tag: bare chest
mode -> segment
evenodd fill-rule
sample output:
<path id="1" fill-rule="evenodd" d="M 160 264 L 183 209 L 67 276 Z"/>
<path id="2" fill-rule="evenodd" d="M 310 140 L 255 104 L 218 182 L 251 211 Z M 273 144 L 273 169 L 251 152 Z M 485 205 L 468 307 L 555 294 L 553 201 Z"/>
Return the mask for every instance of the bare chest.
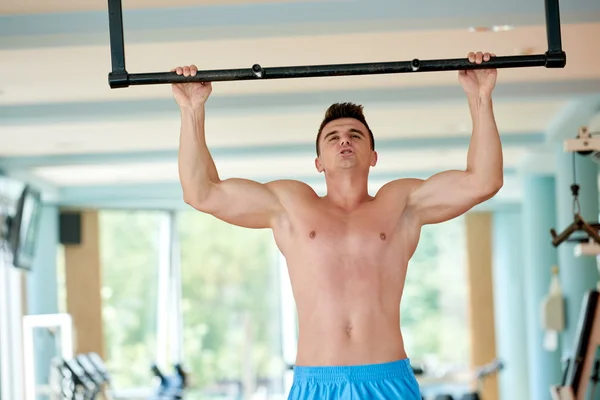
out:
<path id="1" fill-rule="evenodd" d="M 322 256 L 327 253 L 338 254 L 367 254 L 374 255 L 379 254 L 399 240 L 399 230 L 398 219 L 391 216 L 387 213 L 372 209 L 361 210 L 353 213 L 344 213 L 324 208 L 315 207 L 290 216 L 289 225 L 283 234 L 296 248 L 309 248 L 313 251 L 317 251 Z"/>
<path id="2" fill-rule="evenodd" d="M 298 223 L 295 235 L 301 240 L 311 243 L 327 246 L 347 246 L 351 248 L 358 245 L 383 246 L 393 238 L 396 227 L 392 223 L 381 218 L 369 218 L 361 216 L 340 218 L 334 215 L 320 214 L 311 218 L 307 218 Z"/>

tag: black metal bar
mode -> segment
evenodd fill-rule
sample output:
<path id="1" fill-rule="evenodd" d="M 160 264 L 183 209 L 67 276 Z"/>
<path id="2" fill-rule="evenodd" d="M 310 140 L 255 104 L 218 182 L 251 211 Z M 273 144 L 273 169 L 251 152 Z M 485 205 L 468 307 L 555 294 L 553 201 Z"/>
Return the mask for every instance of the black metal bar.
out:
<path id="1" fill-rule="evenodd" d="M 563 230 L 560 234 L 556 234 L 556 231 L 553 229 L 551 229 L 551 234 L 553 238 L 552 243 L 554 247 L 557 247 L 565 241 L 569 239 L 572 234 L 579 230 L 580 227 L 577 221 L 575 221 Z"/>
<path id="2" fill-rule="evenodd" d="M 174 72 L 138 73 L 128 75 L 128 85 L 142 85 L 210 81 L 210 82 L 261 79 L 279 79 L 357 75 L 386 74 L 418 72 L 427 72 L 490 68 L 511 68 L 541 66 L 545 66 L 547 61 L 546 55 L 513 56 L 495 57 L 489 61 L 481 64 L 470 63 L 467 58 L 430 60 L 418 60 L 391 62 L 300 66 L 263 68 L 257 64 L 250 68 L 200 71 L 193 77 L 189 76 L 178 75 Z"/>
<path id="3" fill-rule="evenodd" d="M 357 75 L 384 74 L 461 70 L 485 68 L 512 68 L 533 67 L 560 68 L 566 66 L 566 53 L 562 51 L 558 0 L 545 0 L 546 12 L 546 24 L 549 49 L 545 54 L 494 57 L 491 61 L 480 64 L 470 63 L 467 58 L 424 60 L 415 59 L 408 61 L 360 63 L 356 64 L 315 65 L 262 68 L 258 63 L 249 68 L 214 70 L 201 70 L 193 77 L 187 77 L 171 72 L 139 73 L 129 74 L 125 67 L 125 57 L 122 10 L 121 0 L 108 0 L 112 71 L 109 75 L 109 84 L 111 88 L 127 87 L 131 85 L 145 85 L 208 81 L 212 82 L 260 79 L 279 79 Z"/>
<path id="4" fill-rule="evenodd" d="M 124 33 L 122 11 L 122 4 L 121 0 L 108 0 L 110 46 L 112 70 L 109 76 L 109 83 L 111 87 L 127 86 L 126 84 L 128 75 L 126 70 L 125 55 Z"/>
<path id="5" fill-rule="evenodd" d="M 563 52 L 562 47 L 561 33 L 560 16 L 559 0 L 545 0 L 545 16 L 547 39 L 548 49 L 548 53 L 555 54 Z"/>

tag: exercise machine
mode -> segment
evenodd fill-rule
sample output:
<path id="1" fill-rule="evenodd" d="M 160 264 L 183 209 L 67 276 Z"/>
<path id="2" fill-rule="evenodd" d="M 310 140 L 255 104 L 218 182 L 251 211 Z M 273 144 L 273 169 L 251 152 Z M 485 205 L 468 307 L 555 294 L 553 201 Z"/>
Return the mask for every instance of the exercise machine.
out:
<path id="1" fill-rule="evenodd" d="M 109 388 L 112 383 L 112 379 L 104 362 L 100 356 L 96 353 L 91 352 L 77 357 L 78 361 L 82 366 L 88 373 L 92 373 L 101 377 L 103 384 Z"/>
<path id="2" fill-rule="evenodd" d="M 180 400 L 184 398 L 184 392 L 187 386 L 187 375 L 183 368 L 180 364 L 175 364 L 173 374 L 167 376 L 155 365 L 152 366 L 152 370 L 154 374 L 159 380 L 159 384 L 156 392 L 152 400 Z"/>
<path id="3" fill-rule="evenodd" d="M 50 374 L 50 385 L 52 389 L 50 396 L 50 400 L 93 400 L 100 399 L 109 400 L 114 398 L 110 387 L 111 379 L 103 361 L 97 353 L 85 353 L 67 359 L 60 357 L 53 358 Z"/>
<path id="4" fill-rule="evenodd" d="M 600 360 L 597 355 L 597 350 L 600 345 L 600 309 L 599 305 L 600 293 L 596 290 L 592 290 L 586 294 L 583 300 L 583 306 L 580 314 L 574 355 L 567 359 L 562 381 L 560 385 L 552 386 L 550 390 L 553 400 L 581 400 L 594 399 L 594 394 L 599 378 L 599 374 Z"/>
<path id="5" fill-rule="evenodd" d="M 591 222 L 587 221 L 581 216 L 578 198 L 580 186 L 576 182 L 575 164 L 573 160 L 574 173 L 573 182 L 571 186 L 571 190 L 573 199 L 573 222 L 558 234 L 554 228 L 550 230 L 552 238 L 552 246 L 557 247 L 564 242 L 573 242 L 577 243 L 574 250 L 576 256 L 593 256 L 600 255 L 600 224 L 596 222 Z M 564 147 L 565 151 L 573 153 L 574 158 L 577 154 L 585 157 L 589 157 L 597 163 L 600 163 L 600 140 L 592 136 L 597 132 L 590 132 L 587 127 L 582 127 L 579 132 L 576 138 L 564 140 Z M 576 232 L 583 232 L 584 236 L 572 237 Z"/>
<path id="6" fill-rule="evenodd" d="M 582 156 L 591 158 L 595 163 L 600 163 L 600 138 L 596 138 L 595 135 L 599 134 L 600 132 L 590 132 L 588 127 L 584 126 L 580 128 L 578 135 L 574 138 L 568 139 L 564 141 L 564 150 L 567 152 L 571 152 L 576 153 Z"/>
<path id="7" fill-rule="evenodd" d="M 582 400 L 593 399 L 600 372 L 600 359 L 597 354 L 597 350 L 600 345 L 600 287 L 586 293 L 583 299 L 577 329 L 577 338 L 574 349 L 574 353 L 566 361 L 562 380 L 560 385 L 551 386 L 550 391 L 553 400 Z M 600 238 L 598 234 L 600 224 L 587 222 L 579 214 L 577 210 L 577 197 L 578 185 L 574 182 L 572 188 L 574 199 L 574 222 L 559 235 L 551 231 L 553 238 L 553 245 L 557 246 L 566 241 L 577 242 L 575 254 L 579 256 L 600 256 Z M 596 162 L 600 162 L 600 143 L 586 127 L 582 127 L 575 139 L 567 139 L 564 143 L 564 149 L 575 157 L 575 153 L 585 157 L 590 157 Z M 576 231 L 583 231 L 588 235 L 577 238 L 571 237 Z"/>
<path id="8" fill-rule="evenodd" d="M 473 379 L 476 383 L 476 387 L 474 391 L 463 393 L 460 397 L 456 397 L 450 394 L 439 394 L 434 397 L 434 400 L 484 400 L 481 394 L 483 390 L 483 384 L 486 379 L 502 370 L 505 366 L 503 361 L 499 359 L 495 359 L 490 362 L 475 369 L 473 373 Z"/>
<path id="9" fill-rule="evenodd" d="M 99 392 L 99 388 L 77 361 L 76 359 L 65 359 L 58 357 L 52 361 L 51 382 L 52 392 L 50 398 L 58 400 L 94 400 Z"/>
<path id="10" fill-rule="evenodd" d="M 467 58 L 428 60 L 415 59 L 395 62 L 375 62 L 352 64 L 316 65 L 263 68 L 260 64 L 254 64 L 250 68 L 211 70 L 200 70 L 194 77 L 178 75 L 174 72 L 142 73 L 129 73 L 126 68 L 122 5 L 121 0 L 108 0 L 109 31 L 112 69 L 108 76 L 108 80 L 110 88 L 123 88 L 134 85 L 168 84 L 168 83 L 229 81 L 264 79 L 281 79 L 311 77 L 327 77 L 351 75 L 385 74 L 460 70 L 488 68 L 516 68 L 531 67 L 564 68 L 566 64 L 566 54 L 562 49 L 559 0 L 545 0 L 545 18 L 548 50 L 542 54 L 493 57 L 490 61 L 480 64 L 470 63 Z"/>
<path id="11" fill-rule="evenodd" d="M 107 371 L 101 358 L 95 353 L 91 353 L 87 354 L 79 354 L 75 359 L 76 362 L 81 369 L 86 375 L 86 376 L 93 385 L 92 394 L 92 398 L 94 398 L 110 387 L 110 376 Z"/>

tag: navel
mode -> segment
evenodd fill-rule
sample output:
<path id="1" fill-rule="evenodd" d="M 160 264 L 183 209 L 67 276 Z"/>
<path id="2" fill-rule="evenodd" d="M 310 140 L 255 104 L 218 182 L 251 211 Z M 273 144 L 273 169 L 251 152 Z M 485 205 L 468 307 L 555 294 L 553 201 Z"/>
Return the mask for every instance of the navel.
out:
<path id="1" fill-rule="evenodd" d="M 352 330 L 353 328 L 351 324 L 348 324 L 346 328 L 346 335 L 349 337 L 353 336 L 352 335 Z"/>
<path id="2" fill-rule="evenodd" d="M 380 238 L 382 241 L 386 240 L 386 236 L 385 233 L 380 233 Z"/>
<path id="3" fill-rule="evenodd" d="M 309 237 L 312 239 L 314 239 L 316 235 L 316 233 L 314 230 L 310 232 Z"/>

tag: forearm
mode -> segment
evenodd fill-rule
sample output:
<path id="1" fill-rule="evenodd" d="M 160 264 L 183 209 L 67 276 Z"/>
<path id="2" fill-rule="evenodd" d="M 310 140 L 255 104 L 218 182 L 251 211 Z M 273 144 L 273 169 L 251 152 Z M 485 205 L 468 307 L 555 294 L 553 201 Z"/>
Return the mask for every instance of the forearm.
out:
<path id="1" fill-rule="evenodd" d="M 473 174 L 477 181 L 494 186 L 501 185 L 503 180 L 503 160 L 501 143 L 494 116 L 491 96 L 468 95 L 468 101 L 473 124 L 473 130 L 467 157 L 467 171 Z"/>
<path id="2" fill-rule="evenodd" d="M 219 178 L 218 173 L 211 155 L 206 144 L 205 135 L 205 108 L 203 106 L 192 109 L 186 108 L 181 108 L 181 126 L 178 164 L 179 176 L 183 191 L 184 197 L 196 201 L 202 199 L 208 192 L 214 183 L 219 182 Z"/>

